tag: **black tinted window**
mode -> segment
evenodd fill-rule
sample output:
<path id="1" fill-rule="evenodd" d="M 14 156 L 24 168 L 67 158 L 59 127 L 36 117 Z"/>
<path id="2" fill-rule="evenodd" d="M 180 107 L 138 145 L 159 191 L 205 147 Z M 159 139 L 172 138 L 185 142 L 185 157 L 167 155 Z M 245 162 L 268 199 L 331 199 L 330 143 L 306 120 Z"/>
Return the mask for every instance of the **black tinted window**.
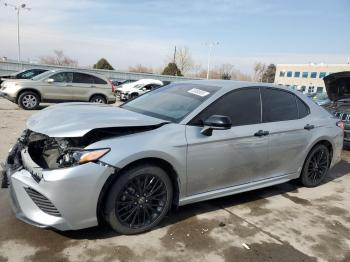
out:
<path id="1" fill-rule="evenodd" d="M 298 98 L 296 99 L 297 103 L 299 115 L 299 118 L 302 118 L 308 115 L 309 113 L 309 109 L 306 104 L 302 101 L 300 101 L 302 100 Z"/>
<path id="2" fill-rule="evenodd" d="M 297 119 L 298 117 L 298 111 L 295 96 L 288 92 L 272 89 L 265 88 L 261 88 L 262 101 L 263 117 L 263 122 L 270 122 L 290 120 Z"/>
<path id="3" fill-rule="evenodd" d="M 222 115 L 230 117 L 232 122 L 233 126 L 256 124 L 261 122 L 261 115 L 260 94 L 258 88 L 248 88 L 232 92 L 227 94 L 220 98 L 212 104 L 206 109 L 197 116 L 190 124 L 201 125 L 204 120 L 213 115 Z"/>
<path id="4" fill-rule="evenodd" d="M 55 81 L 53 82 L 64 82 L 68 83 L 72 82 L 73 74 L 68 72 L 61 72 L 63 73 L 58 73 L 54 75 L 53 75 L 49 78 L 51 78 Z"/>
<path id="5" fill-rule="evenodd" d="M 107 82 L 102 79 L 99 78 L 94 76 L 91 76 L 93 80 L 94 83 L 97 84 L 107 84 Z"/>
<path id="6" fill-rule="evenodd" d="M 74 73 L 74 76 L 73 83 L 80 83 L 91 84 L 95 83 L 93 81 L 93 77 L 91 75 L 80 73 Z"/>

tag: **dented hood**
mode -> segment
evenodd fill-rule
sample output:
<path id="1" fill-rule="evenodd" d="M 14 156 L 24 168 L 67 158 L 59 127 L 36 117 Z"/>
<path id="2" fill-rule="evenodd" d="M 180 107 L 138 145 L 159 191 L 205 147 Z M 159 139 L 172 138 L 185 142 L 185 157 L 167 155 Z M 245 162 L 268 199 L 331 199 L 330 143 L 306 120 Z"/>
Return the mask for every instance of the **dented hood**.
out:
<path id="1" fill-rule="evenodd" d="M 337 101 L 343 99 L 349 99 L 350 97 L 350 71 L 343 71 L 345 72 L 340 72 L 331 74 L 323 78 L 324 81 L 328 96 L 331 101 Z"/>
<path id="2" fill-rule="evenodd" d="M 27 120 L 27 128 L 33 131 L 44 134 L 51 137 L 81 137 L 93 129 L 119 127 L 135 127 L 159 125 L 163 123 L 167 123 L 167 121 L 161 119 L 155 118 L 141 114 L 118 107 L 100 104 L 86 103 L 65 103 L 51 106 L 35 114 Z"/>

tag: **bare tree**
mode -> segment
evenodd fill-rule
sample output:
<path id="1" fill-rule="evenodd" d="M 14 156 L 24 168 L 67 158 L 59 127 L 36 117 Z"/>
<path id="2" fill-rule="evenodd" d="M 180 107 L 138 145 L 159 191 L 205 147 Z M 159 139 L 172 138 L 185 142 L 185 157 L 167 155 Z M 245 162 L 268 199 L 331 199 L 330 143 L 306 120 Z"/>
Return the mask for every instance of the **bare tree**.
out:
<path id="1" fill-rule="evenodd" d="M 61 50 L 54 50 L 54 55 L 48 56 L 44 56 L 39 58 L 39 63 L 46 64 L 54 65 L 69 66 L 77 67 L 78 65 L 78 64 L 77 60 L 75 60 L 63 54 L 65 53 Z"/>
<path id="2" fill-rule="evenodd" d="M 262 79 L 265 72 L 267 68 L 267 67 L 264 63 L 260 62 L 256 62 L 258 63 L 255 63 L 254 70 L 254 80 L 260 82 L 262 82 Z"/>
<path id="3" fill-rule="evenodd" d="M 174 53 L 166 58 L 165 63 L 166 65 L 170 63 L 175 63 L 180 71 L 181 71 L 183 75 L 188 73 L 195 67 L 193 59 L 189 48 L 185 46 L 182 47 L 175 47 Z"/>
<path id="4" fill-rule="evenodd" d="M 191 55 L 190 51 L 188 47 L 184 46 L 185 47 L 181 47 L 177 50 L 175 58 L 176 63 L 182 73 L 186 73 L 192 69 L 194 65 L 194 62 Z"/>
<path id="5" fill-rule="evenodd" d="M 128 69 L 129 72 L 146 73 L 153 73 L 153 69 L 151 67 L 147 67 L 140 64 L 138 64 L 134 66 L 130 66 Z"/>

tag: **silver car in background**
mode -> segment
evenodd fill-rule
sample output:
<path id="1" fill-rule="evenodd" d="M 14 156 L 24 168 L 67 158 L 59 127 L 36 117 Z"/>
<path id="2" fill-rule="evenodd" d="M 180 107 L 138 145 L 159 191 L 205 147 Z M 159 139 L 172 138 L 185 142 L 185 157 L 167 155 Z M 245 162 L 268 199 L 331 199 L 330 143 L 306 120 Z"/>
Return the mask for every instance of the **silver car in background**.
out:
<path id="1" fill-rule="evenodd" d="M 323 182 L 329 169 L 339 162 L 343 143 L 343 133 L 342 124 L 325 110 L 314 103 L 299 92 L 261 83 L 198 80 L 171 84 L 148 93 L 118 107 L 104 105 L 76 103 L 58 105 L 47 108 L 32 116 L 27 123 L 27 127 L 7 158 L 5 180 L 8 179 L 14 210 L 18 218 L 36 226 L 51 227 L 61 230 L 72 230 L 95 226 L 104 219 L 116 231 L 123 234 L 135 234 L 151 229 L 161 221 L 172 205 L 179 206 L 265 187 L 297 179 L 306 187 L 315 187 Z"/>
<path id="2" fill-rule="evenodd" d="M 11 80 L 7 80 L 1 84 L 0 95 L 9 100 L 17 104 L 24 109 L 29 110 L 37 109 L 41 101 L 42 102 L 60 102 L 77 101 L 101 103 L 114 103 L 116 100 L 114 93 L 114 86 L 110 83 L 108 79 L 101 75 L 93 74 L 84 72 L 63 70 L 50 70 L 34 77 L 33 79 Z"/>

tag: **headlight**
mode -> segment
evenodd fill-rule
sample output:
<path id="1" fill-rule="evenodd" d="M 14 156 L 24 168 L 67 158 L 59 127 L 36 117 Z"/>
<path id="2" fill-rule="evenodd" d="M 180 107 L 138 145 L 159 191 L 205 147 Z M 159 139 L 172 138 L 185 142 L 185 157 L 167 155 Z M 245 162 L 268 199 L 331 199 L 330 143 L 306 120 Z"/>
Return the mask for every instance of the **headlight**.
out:
<path id="1" fill-rule="evenodd" d="M 108 148 L 106 149 L 101 149 L 85 150 L 81 150 L 71 151 L 67 153 L 60 158 L 58 162 L 60 167 L 67 167 L 75 165 L 85 164 L 85 163 L 97 161 L 99 159 L 109 152 L 111 150 Z"/>

